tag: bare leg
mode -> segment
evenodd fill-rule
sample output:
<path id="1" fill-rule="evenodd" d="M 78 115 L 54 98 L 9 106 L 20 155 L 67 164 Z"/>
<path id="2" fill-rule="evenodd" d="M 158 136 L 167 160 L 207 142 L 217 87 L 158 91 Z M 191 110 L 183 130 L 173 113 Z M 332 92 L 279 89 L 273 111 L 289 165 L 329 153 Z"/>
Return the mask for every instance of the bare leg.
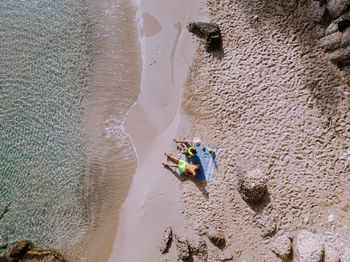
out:
<path id="1" fill-rule="evenodd" d="M 174 139 L 174 142 L 178 143 L 182 143 L 185 144 L 186 147 L 191 147 L 193 146 L 189 143 L 193 143 L 189 141 L 182 141 Z"/>
<path id="2" fill-rule="evenodd" d="M 178 162 L 181 160 L 169 154 L 166 153 L 164 154 L 172 160 Z"/>
<path id="3" fill-rule="evenodd" d="M 180 166 L 177 164 L 173 164 L 163 163 L 162 162 L 163 166 L 168 167 L 173 167 L 177 168 Z"/>

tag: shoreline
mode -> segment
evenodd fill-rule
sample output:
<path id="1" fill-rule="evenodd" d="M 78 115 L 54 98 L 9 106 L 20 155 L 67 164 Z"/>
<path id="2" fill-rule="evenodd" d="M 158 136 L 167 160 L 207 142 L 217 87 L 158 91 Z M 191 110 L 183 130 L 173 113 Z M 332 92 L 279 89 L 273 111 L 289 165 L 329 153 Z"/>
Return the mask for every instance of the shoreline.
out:
<path id="1" fill-rule="evenodd" d="M 158 247 L 163 230 L 170 225 L 178 231 L 183 231 L 182 216 L 180 212 L 178 189 L 180 181 L 168 170 L 161 167 L 161 163 L 167 159 L 162 155 L 166 152 L 176 152 L 176 148 L 171 140 L 178 135 L 190 135 L 190 124 L 182 113 L 181 107 L 184 84 L 186 81 L 190 66 L 194 58 L 195 48 L 192 36 L 187 30 L 187 24 L 206 15 L 200 0 L 189 3 L 185 1 L 181 4 L 170 1 L 158 2 L 149 0 L 140 2 L 137 13 L 140 39 L 142 48 L 143 65 L 141 83 L 141 92 L 136 104 L 126 117 L 125 127 L 126 131 L 132 138 L 138 157 L 138 165 L 126 200 L 121 207 L 118 228 L 113 251 L 108 261 L 140 261 L 146 258 L 151 260 L 160 259 L 160 253 Z M 139 251 L 134 252 L 135 245 Z"/>

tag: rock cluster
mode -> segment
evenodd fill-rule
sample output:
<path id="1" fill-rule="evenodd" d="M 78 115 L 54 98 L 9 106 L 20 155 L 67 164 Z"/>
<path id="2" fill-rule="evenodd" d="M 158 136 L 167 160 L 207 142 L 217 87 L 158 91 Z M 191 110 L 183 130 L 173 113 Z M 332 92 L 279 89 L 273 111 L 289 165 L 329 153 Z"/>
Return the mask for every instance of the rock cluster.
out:
<path id="1" fill-rule="evenodd" d="M 198 37 L 206 40 L 206 50 L 207 52 L 220 51 L 222 48 L 222 38 L 219 26 L 213 23 L 199 22 L 195 22 L 197 23 L 190 23 L 187 28 L 188 28 L 189 32 L 193 33 L 194 34 Z"/>
<path id="2" fill-rule="evenodd" d="M 320 37 L 320 45 L 325 51 L 328 59 L 339 66 L 342 67 L 350 64 L 350 9 L 349 11 L 350 4 L 350 0 L 330 0 L 326 1 L 312 1 L 307 12 L 310 18 L 317 23 L 319 23 L 324 30 Z"/>
<path id="3" fill-rule="evenodd" d="M 256 169 L 247 171 L 242 169 L 237 172 L 237 177 L 238 181 L 237 188 L 243 200 L 251 204 L 258 204 L 263 198 L 263 197 L 267 190 L 266 182 L 266 178 L 262 171 L 260 169 Z"/>
<path id="4" fill-rule="evenodd" d="M 60 254 L 53 250 L 47 250 L 35 249 L 32 243 L 28 240 L 24 240 L 19 242 L 8 251 L 4 256 L 0 257 L 0 262 L 18 262 L 16 261 L 25 262 L 68 262 Z"/>

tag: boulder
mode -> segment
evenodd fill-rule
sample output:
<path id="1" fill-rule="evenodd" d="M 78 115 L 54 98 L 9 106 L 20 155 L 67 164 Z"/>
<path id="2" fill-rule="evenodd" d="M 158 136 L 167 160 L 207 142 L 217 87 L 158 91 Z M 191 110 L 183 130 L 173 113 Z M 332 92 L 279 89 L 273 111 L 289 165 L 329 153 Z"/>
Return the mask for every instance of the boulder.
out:
<path id="1" fill-rule="evenodd" d="M 218 259 L 221 261 L 227 261 L 232 260 L 233 257 L 231 252 L 227 249 L 223 251 L 219 254 Z"/>
<path id="2" fill-rule="evenodd" d="M 331 17 L 335 18 L 340 16 L 350 5 L 350 0 L 329 0 L 328 2 L 327 0 L 327 5 L 326 5 L 328 12 L 329 13 Z"/>
<path id="3" fill-rule="evenodd" d="M 190 244 L 190 249 L 193 255 L 194 255 L 198 256 L 201 260 L 202 262 L 206 262 L 208 259 L 208 249 L 206 241 L 201 237 L 197 236 L 195 238 L 190 241 L 189 246 Z"/>
<path id="4" fill-rule="evenodd" d="M 307 10 L 307 14 L 313 21 L 318 23 L 322 22 L 323 19 L 326 11 L 326 7 L 325 5 L 318 1 L 311 1 L 311 2 Z"/>
<path id="5" fill-rule="evenodd" d="M 218 25 L 213 23 L 200 22 L 196 22 L 194 23 L 190 23 L 187 28 L 192 33 L 198 37 L 206 40 L 206 50 L 209 52 L 217 51 L 222 49 L 222 38 L 219 26 Z"/>
<path id="6" fill-rule="evenodd" d="M 297 262 L 320 262 L 322 259 L 324 251 L 324 243 L 322 237 L 316 234 L 310 232 L 306 230 L 300 230 L 302 231 L 298 232 L 293 242 L 294 244 L 293 248 L 294 252 L 294 256 Z"/>
<path id="7" fill-rule="evenodd" d="M 340 262 L 340 256 L 338 250 L 334 247 L 329 245 L 325 245 L 325 249 L 324 262 Z"/>
<path id="8" fill-rule="evenodd" d="M 160 245 L 160 250 L 162 254 L 164 254 L 169 251 L 168 250 L 172 239 L 172 233 L 173 231 L 171 227 L 167 227 L 163 235 Z"/>
<path id="9" fill-rule="evenodd" d="M 255 204 L 260 203 L 264 195 L 267 190 L 266 182 L 266 178 L 262 171 L 259 169 L 255 169 L 253 170 L 248 170 L 250 171 L 243 170 L 239 170 L 237 174 L 238 179 L 238 183 L 237 187 L 240 194 L 243 200 L 251 204 Z"/>
<path id="10" fill-rule="evenodd" d="M 214 228 L 211 228 L 208 232 L 208 234 L 207 234 L 210 241 L 216 246 L 221 248 L 224 247 L 226 242 L 223 233 Z"/>
<path id="11" fill-rule="evenodd" d="M 342 33 L 337 31 L 337 32 L 325 36 L 320 39 L 320 46 L 328 51 L 334 50 L 338 48 L 339 48 L 340 45 L 342 40 L 343 35 Z"/>
<path id="12" fill-rule="evenodd" d="M 286 235 L 283 235 L 276 238 L 271 241 L 271 249 L 277 256 L 283 260 L 286 260 L 290 254 L 291 252 L 291 242 L 290 238 Z"/>
<path id="13" fill-rule="evenodd" d="M 178 258 L 184 261 L 189 260 L 191 256 L 189 246 L 187 240 L 183 237 L 178 236 L 175 234 L 174 233 L 174 238 L 177 251 Z"/>
<path id="14" fill-rule="evenodd" d="M 342 64 L 349 63 L 350 61 L 350 51 L 346 48 L 339 48 L 335 50 L 327 53 L 326 54 L 327 59 L 328 59 L 332 62 L 336 64 Z"/>

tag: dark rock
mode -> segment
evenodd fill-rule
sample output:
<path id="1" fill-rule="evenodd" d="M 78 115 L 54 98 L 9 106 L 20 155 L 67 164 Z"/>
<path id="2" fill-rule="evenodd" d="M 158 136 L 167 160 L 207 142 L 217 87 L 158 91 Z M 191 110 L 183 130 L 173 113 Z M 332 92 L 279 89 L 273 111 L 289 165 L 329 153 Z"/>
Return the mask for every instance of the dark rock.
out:
<path id="1" fill-rule="evenodd" d="M 325 14 L 326 8 L 327 7 L 320 2 L 318 1 L 311 1 L 311 2 L 308 9 L 307 10 L 307 14 L 314 22 L 318 22 L 318 23 L 322 22 Z"/>
<path id="2" fill-rule="evenodd" d="M 18 259 L 23 257 L 27 251 L 28 251 L 33 248 L 33 247 L 32 243 L 28 240 L 24 240 L 19 242 L 9 250 L 8 255 L 9 258 L 13 258 Z"/>
<path id="3" fill-rule="evenodd" d="M 240 170 L 239 170 L 237 174 L 238 180 L 238 190 L 243 200 L 251 204 L 255 204 L 260 203 L 267 189 L 266 184 L 266 178 L 263 173 L 260 169 L 256 169 L 248 171 L 242 169 Z"/>
<path id="4" fill-rule="evenodd" d="M 178 258 L 184 261 L 189 260 L 191 256 L 189 246 L 187 241 L 185 238 L 177 236 L 178 235 L 174 234 L 174 238 L 177 251 Z"/>
<path id="5" fill-rule="evenodd" d="M 327 3 L 327 10 L 331 17 L 335 18 L 340 16 L 350 5 L 350 0 L 329 0 Z"/>
<path id="6" fill-rule="evenodd" d="M 25 240 L 19 242 L 8 251 L 4 256 L 0 257 L 0 262 L 67 262 L 64 257 L 54 250 L 46 249 L 40 250 L 42 249 L 35 249 L 30 241 Z"/>
<path id="7" fill-rule="evenodd" d="M 217 229 L 213 228 L 209 230 L 207 235 L 208 235 L 209 240 L 216 246 L 221 248 L 225 246 L 226 243 L 225 238 L 222 232 L 219 232 Z"/>
<path id="8" fill-rule="evenodd" d="M 200 258 L 202 262 L 206 262 L 208 259 L 208 249 L 206 241 L 201 237 L 197 236 L 196 238 L 191 240 L 189 244 L 192 253 Z"/>
<path id="9" fill-rule="evenodd" d="M 206 50 L 209 52 L 218 51 L 222 49 L 222 38 L 219 26 L 213 23 L 199 22 L 195 22 L 197 23 L 190 23 L 187 28 L 188 28 L 189 32 L 193 33 L 194 34 L 198 37 L 206 40 Z"/>
<path id="10" fill-rule="evenodd" d="M 173 232 L 171 227 L 167 227 L 165 231 L 162 238 L 160 246 L 160 250 L 162 254 L 164 254 L 169 251 L 168 250 L 172 239 L 172 232 Z"/>
<path id="11" fill-rule="evenodd" d="M 343 32 L 341 41 L 340 46 L 343 47 L 347 47 L 350 43 L 350 28 L 348 28 Z"/>

